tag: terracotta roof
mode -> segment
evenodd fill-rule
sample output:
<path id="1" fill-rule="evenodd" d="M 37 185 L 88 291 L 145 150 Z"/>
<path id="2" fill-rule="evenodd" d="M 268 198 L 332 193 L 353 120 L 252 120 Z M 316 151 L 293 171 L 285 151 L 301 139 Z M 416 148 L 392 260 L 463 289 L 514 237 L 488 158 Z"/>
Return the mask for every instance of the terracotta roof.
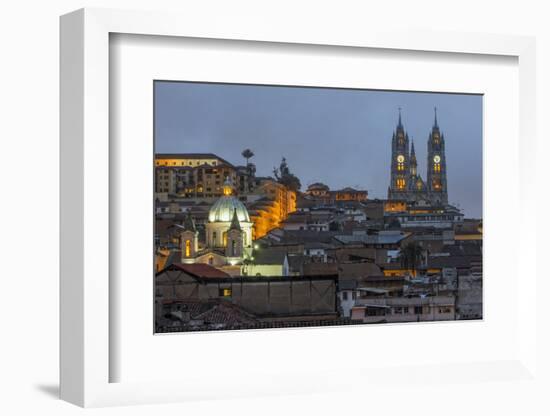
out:
<path id="1" fill-rule="evenodd" d="M 216 268 L 206 264 L 197 263 L 193 264 L 188 264 L 174 263 L 172 266 L 192 276 L 202 278 L 223 278 L 230 277 L 230 275 Z"/>

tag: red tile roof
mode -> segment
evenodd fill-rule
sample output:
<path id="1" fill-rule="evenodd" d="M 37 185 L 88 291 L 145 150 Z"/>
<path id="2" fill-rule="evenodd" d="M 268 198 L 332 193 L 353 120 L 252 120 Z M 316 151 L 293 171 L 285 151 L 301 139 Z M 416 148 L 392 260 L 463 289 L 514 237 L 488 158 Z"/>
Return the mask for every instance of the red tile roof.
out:
<path id="1" fill-rule="evenodd" d="M 197 263 L 195 264 L 186 264 L 176 263 L 172 265 L 178 269 L 182 271 L 195 277 L 204 278 L 223 278 L 230 277 L 230 275 L 216 268 L 206 264 Z"/>

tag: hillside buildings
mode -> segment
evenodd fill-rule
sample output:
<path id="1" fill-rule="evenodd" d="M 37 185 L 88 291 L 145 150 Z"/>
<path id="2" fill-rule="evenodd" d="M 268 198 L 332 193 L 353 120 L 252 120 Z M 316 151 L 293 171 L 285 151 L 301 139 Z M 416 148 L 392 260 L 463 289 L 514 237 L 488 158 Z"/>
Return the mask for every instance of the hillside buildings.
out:
<path id="1" fill-rule="evenodd" d="M 444 136 L 435 117 L 428 139 L 428 164 L 425 179 L 419 174 L 414 145 L 408 136 L 400 114 L 391 141 L 390 185 L 386 199 L 372 199 L 366 190 L 347 187 L 334 190 L 320 182 L 309 185 L 302 193 L 278 177 L 257 177 L 255 165 L 236 166 L 215 154 L 156 155 L 155 164 L 156 180 L 155 277 L 155 319 L 158 332 L 405 322 L 481 319 L 483 315 L 483 229 L 481 219 L 468 218 L 457 208 L 448 204 L 447 167 Z"/>

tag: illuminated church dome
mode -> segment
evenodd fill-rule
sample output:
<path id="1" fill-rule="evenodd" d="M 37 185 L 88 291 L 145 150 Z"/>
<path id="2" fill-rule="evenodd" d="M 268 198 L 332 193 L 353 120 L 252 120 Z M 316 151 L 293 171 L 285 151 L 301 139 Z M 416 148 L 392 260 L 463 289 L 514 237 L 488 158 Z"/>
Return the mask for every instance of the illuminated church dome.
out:
<path id="1" fill-rule="evenodd" d="M 230 195 L 224 195 L 214 203 L 209 212 L 208 218 L 209 222 L 229 222 L 232 220 L 235 210 L 239 221 L 240 222 L 250 222 L 249 214 L 244 204 L 235 197 Z"/>
<path id="2" fill-rule="evenodd" d="M 245 250 L 238 250 L 242 261 L 242 255 L 251 251 L 252 243 L 252 232 L 253 224 L 250 220 L 248 212 L 244 204 L 236 197 L 232 193 L 232 187 L 229 178 L 224 182 L 223 189 L 223 195 L 212 206 L 209 212 L 208 219 L 206 226 L 206 241 L 207 247 L 215 249 L 223 249 L 227 251 L 230 243 L 230 234 L 238 235 L 239 245 Z M 237 258 L 232 261 L 240 261 Z"/>
<path id="3" fill-rule="evenodd" d="M 208 218 L 209 222 L 230 222 L 232 219 L 235 211 L 239 222 L 250 222 L 249 214 L 244 204 L 235 197 L 232 193 L 232 187 L 227 179 L 223 186 L 224 195 L 217 200 L 212 206 L 209 212 Z"/>

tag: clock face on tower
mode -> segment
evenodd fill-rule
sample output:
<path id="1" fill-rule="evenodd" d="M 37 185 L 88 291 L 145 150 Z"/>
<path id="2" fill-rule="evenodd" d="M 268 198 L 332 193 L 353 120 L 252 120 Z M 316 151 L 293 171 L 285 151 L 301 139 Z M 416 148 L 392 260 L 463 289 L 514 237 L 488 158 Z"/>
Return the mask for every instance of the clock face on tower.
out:
<path id="1" fill-rule="evenodd" d="M 404 157 L 403 155 L 398 155 L 397 158 L 397 162 L 399 163 L 403 163 L 405 158 Z"/>
<path id="2" fill-rule="evenodd" d="M 440 156 L 439 155 L 435 155 L 433 159 L 435 163 L 439 163 L 441 160 Z"/>

